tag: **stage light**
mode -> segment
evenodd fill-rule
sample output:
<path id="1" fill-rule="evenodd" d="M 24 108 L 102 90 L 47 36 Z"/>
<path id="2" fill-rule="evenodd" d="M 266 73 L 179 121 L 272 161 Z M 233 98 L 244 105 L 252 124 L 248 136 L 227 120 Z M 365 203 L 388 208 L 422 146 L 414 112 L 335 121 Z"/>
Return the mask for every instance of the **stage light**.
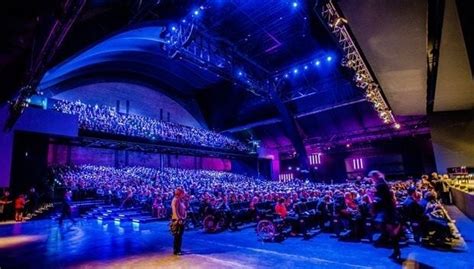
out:
<path id="1" fill-rule="evenodd" d="M 284 77 L 287 78 L 288 78 L 288 74 L 285 74 Z"/>
<path id="2" fill-rule="evenodd" d="M 292 167 L 290 166 L 289 165 L 288 170 L 292 170 Z"/>
<path id="3" fill-rule="evenodd" d="M 299 6 L 298 2 L 293 2 L 292 4 L 293 8 L 297 8 Z"/>
<path id="4" fill-rule="evenodd" d="M 320 65 L 320 61 L 318 59 L 315 63 L 316 66 L 319 66 Z"/>
<path id="5" fill-rule="evenodd" d="M 174 26 L 172 26 L 171 29 L 173 31 L 177 31 L 177 28 Z"/>
<path id="6" fill-rule="evenodd" d="M 298 171 L 300 171 L 300 168 L 298 167 L 295 169 Z"/>
<path id="7" fill-rule="evenodd" d="M 400 130 L 401 126 L 399 123 L 395 123 L 394 126 L 394 128 L 398 130 L 399 128 Z"/>
<path id="8" fill-rule="evenodd" d="M 238 74 L 239 76 L 243 76 L 243 72 L 239 71 Z"/>
<path id="9" fill-rule="evenodd" d="M 186 19 L 184 19 L 183 18 L 182 23 L 186 23 Z"/>
<path id="10" fill-rule="evenodd" d="M 307 70 L 308 68 L 308 66 L 306 64 L 304 67 L 304 70 Z"/>
<path id="11" fill-rule="evenodd" d="M 299 71 L 296 67 L 293 71 L 294 74 L 297 74 Z"/>
<path id="12" fill-rule="evenodd" d="M 197 9 L 192 13 L 196 16 L 199 16 L 200 12 L 200 11 L 201 10 Z"/>
<path id="13" fill-rule="evenodd" d="M 352 145 L 348 143 L 347 145 L 346 143 L 346 148 L 350 148 L 351 146 Z"/>
<path id="14" fill-rule="evenodd" d="M 329 56 L 325 59 L 329 62 L 332 61 L 332 57 L 330 56 Z"/>
<path id="15" fill-rule="evenodd" d="M 348 22 L 347 19 L 340 17 L 336 18 L 333 22 L 334 23 L 329 23 L 329 26 L 332 28 L 339 27 Z"/>

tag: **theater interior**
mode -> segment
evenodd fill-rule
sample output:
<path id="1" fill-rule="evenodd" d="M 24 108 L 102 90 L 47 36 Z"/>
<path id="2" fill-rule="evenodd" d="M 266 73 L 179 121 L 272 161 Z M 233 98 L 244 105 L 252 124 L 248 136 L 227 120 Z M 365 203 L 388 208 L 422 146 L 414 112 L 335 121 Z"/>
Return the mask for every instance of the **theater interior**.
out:
<path id="1" fill-rule="evenodd" d="M 474 2 L 465 0 L 94 0 L 2 1 L 0 15 L 0 268 L 474 268 L 473 248 L 474 231 Z"/>

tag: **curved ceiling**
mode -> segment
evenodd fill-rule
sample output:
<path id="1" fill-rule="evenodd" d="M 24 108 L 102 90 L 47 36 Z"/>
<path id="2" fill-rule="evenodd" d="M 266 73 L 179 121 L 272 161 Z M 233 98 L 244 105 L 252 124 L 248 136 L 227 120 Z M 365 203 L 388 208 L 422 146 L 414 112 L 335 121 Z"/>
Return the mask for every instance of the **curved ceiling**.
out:
<path id="1" fill-rule="evenodd" d="M 59 85 L 68 80 L 87 78 L 88 75 L 107 72 L 112 75 L 116 73 L 123 81 L 124 76 L 132 81 L 144 75 L 171 86 L 177 91 L 185 94 L 222 81 L 216 75 L 206 70 L 198 68 L 178 59 L 171 59 L 163 48 L 164 40 L 160 37 L 163 27 L 158 25 L 148 25 L 126 30 L 103 41 L 66 60 L 46 73 L 40 83 L 40 88 L 45 91 L 57 93 L 68 89 Z"/>

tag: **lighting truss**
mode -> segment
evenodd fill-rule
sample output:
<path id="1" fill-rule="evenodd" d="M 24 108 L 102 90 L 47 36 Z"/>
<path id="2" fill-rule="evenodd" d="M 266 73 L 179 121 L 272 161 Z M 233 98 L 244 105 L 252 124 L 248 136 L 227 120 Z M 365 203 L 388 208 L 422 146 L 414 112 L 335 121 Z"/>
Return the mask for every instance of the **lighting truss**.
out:
<path id="1" fill-rule="evenodd" d="M 286 92 L 279 91 L 280 97 L 283 102 L 290 102 L 305 98 L 316 94 L 328 91 L 330 89 L 336 89 L 347 86 L 350 86 L 350 82 L 342 82 L 338 80 L 341 78 L 331 78 L 331 80 L 327 80 L 314 86 L 310 87 L 302 87 Z"/>
<path id="2" fill-rule="evenodd" d="M 391 139 L 395 137 L 402 137 L 428 134 L 431 132 L 426 118 L 411 117 L 404 120 L 402 123 L 405 127 L 394 132 L 391 126 L 383 125 L 373 127 L 362 130 L 357 130 L 350 132 L 330 134 L 326 136 L 316 136 L 305 139 L 304 144 L 316 150 L 325 150 L 334 149 L 338 146 L 340 147 L 348 143 L 354 145 L 358 149 L 366 143 L 372 141 L 387 139 Z M 280 152 L 293 152 L 294 148 L 290 145 L 277 147 Z M 348 150 L 344 147 L 344 151 Z M 350 148 L 355 149 L 355 147 Z"/>
<path id="3" fill-rule="evenodd" d="M 192 19 L 185 19 L 175 25 L 165 28 L 161 35 L 167 39 L 164 45 L 164 50 L 167 51 L 170 58 L 187 61 L 202 69 L 208 70 L 214 73 L 218 76 L 238 84 L 251 93 L 262 98 L 269 98 L 265 83 L 252 73 L 261 73 L 267 77 L 267 71 L 237 51 L 234 46 L 224 41 L 216 39 L 205 33 L 201 26 Z M 253 67 L 254 72 L 247 70 L 245 72 L 239 71 L 239 64 Z"/>
<path id="4" fill-rule="evenodd" d="M 333 3 L 332 0 L 330 0 L 321 5 L 320 15 L 324 23 L 327 23 L 328 27 L 345 54 L 342 59 L 341 64 L 346 67 L 355 71 L 354 80 L 356 86 L 364 90 L 367 100 L 372 103 L 380 118 L 385 124 L 391 124 L 397 129 L 401 127 L 397 122 L 388 104 L 383 95 L 381 87 L 377 82 L 374 76 L 370 71 L 366 62 L 362 56 L 362 54 L 356 45 L 353 37 L 349 29 L 348 22 L 345 18 L 342 17 Z M 315 8 L 316 12 L 318 13 L 317 9 Z"/>

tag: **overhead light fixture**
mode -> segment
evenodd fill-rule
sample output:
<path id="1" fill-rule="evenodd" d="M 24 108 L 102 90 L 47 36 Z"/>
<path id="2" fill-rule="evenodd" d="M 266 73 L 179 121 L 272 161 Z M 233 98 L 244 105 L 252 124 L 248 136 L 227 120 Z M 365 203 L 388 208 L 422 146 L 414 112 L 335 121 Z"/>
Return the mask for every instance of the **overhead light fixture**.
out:
<path id="1" fill-rule="evenodd" d="M 341 27 L 342 25 L 347 23 L 348 22 L 347 19 L 346 19 L 342 17 L 337 17 L 336 19 L 335 17 L 333 21 L 328 23 L 328 25 L 332 28 Z"/>

